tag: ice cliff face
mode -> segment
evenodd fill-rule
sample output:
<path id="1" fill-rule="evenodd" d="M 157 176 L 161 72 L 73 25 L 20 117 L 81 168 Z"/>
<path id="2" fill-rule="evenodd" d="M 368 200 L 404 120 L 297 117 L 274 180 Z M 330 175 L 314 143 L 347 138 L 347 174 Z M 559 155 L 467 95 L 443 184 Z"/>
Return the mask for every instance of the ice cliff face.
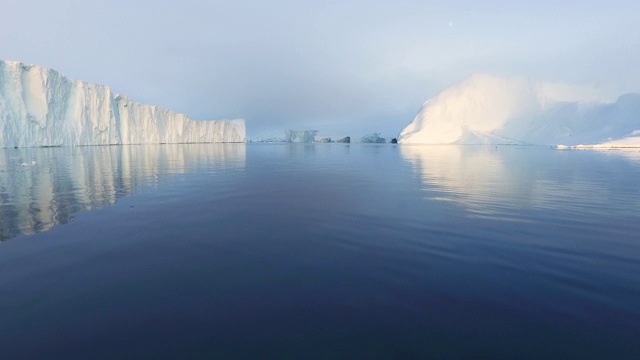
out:
<path id="1" fill-rule="evenodd" d="M 536 82 L 519 78 L 502 78 L 490 76 L 476 75 L 465 81 L 449 88 L 425 103 L 414 119 L 401 133 L 398 142 L 403 143 L 440 144 L 494 144 L 499 143 L 564 145 L 595 144 L 622 140 L 633 143 L 636 139 L 640 140 L 640 95 L 634 94 L 623 95 L 614 103 L 598 101 L 594 90 L 566 85 Z"/>
<path id="2" fill-rule="evenodd" d="M 245 126 L 242 120 L 192 121 L 187 116 L 153 106 L 139 104 L 123 96 L 114 94 L 109 87 L 72 80 L 54 70 L 18 62 L 0 61 L 0 147 L 75 146 L 86 145 L 175 143 L 226 142 L 245 142 Z"/>

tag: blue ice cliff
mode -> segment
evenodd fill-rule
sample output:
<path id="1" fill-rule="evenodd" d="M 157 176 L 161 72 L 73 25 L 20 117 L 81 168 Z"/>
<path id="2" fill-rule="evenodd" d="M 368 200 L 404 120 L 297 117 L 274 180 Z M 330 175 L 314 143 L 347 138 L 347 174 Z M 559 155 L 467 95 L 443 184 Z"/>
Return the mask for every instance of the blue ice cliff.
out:
<path id="1" fill-rule="evenodd" d="M 245 120 L 210 120 L 194 121 L 183 115 L 161 108 L 137 103 L 124 96 L 113 93 L 109 87 L 70 79 L 53 69 L 11 61 L 0 61 L 0 148 L 15 147 L 64 146 L 127 144 L 238 142 L 246 142 Z"/>

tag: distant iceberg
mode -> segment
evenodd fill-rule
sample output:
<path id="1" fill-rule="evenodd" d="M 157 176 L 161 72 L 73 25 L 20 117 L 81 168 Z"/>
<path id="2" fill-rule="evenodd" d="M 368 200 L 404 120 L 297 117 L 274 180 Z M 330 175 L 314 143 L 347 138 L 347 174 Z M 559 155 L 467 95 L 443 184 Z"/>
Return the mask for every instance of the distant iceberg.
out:
<path id="1" fill-rule="evenodd" d="M 315 135 L 319 132 L 316 130 L 304 130 L 300 131 L 296 130 L 285 130 L 285 141 L 291 143 L 311 143 L 315 142 Z"/>
<path id="2" fill-rule="evenodd" d="M 0 148 L 16 147 L 64 146 L 127 144 L 245 142 L 246 135 L 244 120 L 224 120 L 194 121 L 184 115 L 154 106 L 139 104 L 124 96 L 113 93 L 109 87 L 70 79 L 52 69 L 10 61 L 0 61 Z"/>
<path id="3" fill-rule="evenodd" d="M 378 133 L 374 133 L 372 134 L 366 135 L 361 138 L 359 142 L 364 143 L 385 143 L 387 142 L 385 138 L 380 137 Z"/>
<path id="4" fill-rule="evenodd" d="M 626 146 L 640 146 L 640 94 L 621 95 L 616 102 L 608 102 L 598 98 L 594 89 L 562 84 L 537 82 L 521 78 L 505 78 L 483 75 L 476 75 L 459 84 L 451 87 L 426 102 L 410 124 L 403 129 L 398 139 L 398 143 L 437 144 L 526 144 L 549 145 L 563 144 L 569 146 L 581 144 L 618 144 Z"/>

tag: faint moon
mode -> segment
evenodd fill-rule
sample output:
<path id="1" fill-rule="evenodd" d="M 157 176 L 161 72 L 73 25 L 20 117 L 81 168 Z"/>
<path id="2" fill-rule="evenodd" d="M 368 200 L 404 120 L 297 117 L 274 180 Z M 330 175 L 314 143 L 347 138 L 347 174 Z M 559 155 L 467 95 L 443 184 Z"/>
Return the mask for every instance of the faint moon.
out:
<path id="1" fill-rule="evenodd" d="M 453 27 L 453 22 L 449 21 L 448 24 L 449 27 Z"/>

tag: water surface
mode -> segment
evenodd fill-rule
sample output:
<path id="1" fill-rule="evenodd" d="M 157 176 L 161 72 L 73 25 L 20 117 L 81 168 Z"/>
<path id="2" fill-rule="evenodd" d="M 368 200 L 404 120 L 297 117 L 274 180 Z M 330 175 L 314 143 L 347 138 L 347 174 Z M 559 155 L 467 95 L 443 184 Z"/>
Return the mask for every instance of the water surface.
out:
<path id="1" fill-rule="evenodd" d="M 640 152 L 557 151 L 544 147 L 486 146 L 402 146 L 386 144 L 205 144 L 187 145 L 26 149 L 0 150 L 0 347 L 5 358 L 211 358 L 424 358 L 638 358 L 640 325 Z"/>

